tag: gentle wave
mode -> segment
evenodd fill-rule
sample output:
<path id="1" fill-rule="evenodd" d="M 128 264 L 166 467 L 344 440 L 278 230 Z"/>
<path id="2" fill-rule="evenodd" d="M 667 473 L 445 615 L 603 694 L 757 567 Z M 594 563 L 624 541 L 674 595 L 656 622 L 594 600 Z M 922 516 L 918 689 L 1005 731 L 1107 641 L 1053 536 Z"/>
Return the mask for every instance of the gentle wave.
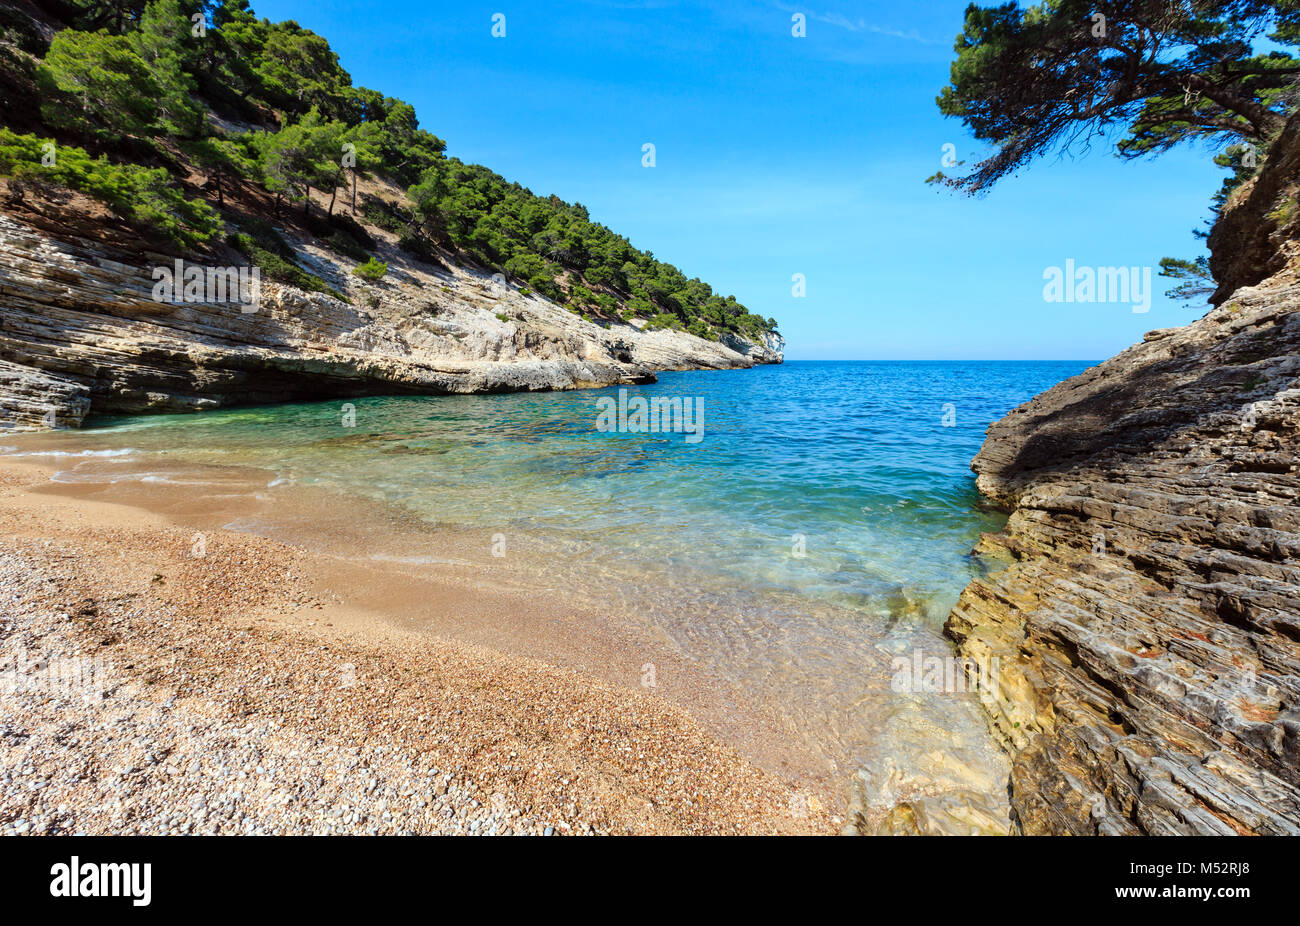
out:
<path id="1" fill-rule="evenodd" d="M 704 441 L 689 445 L 680 433 L 605 432 L 596 428 L 596 400 L 618 390 L 518 395 L 362 398 L 354 400 L 357 427 L 343 427 L 334 401 L 161 417 L 140 428 L 136 419 L 115 419 L 76 437 L 87 450 L 27 451 L 28 456 L 106 457 L 156 453 L 189 463 L 267 470 L 247 491 L 261 501 L 312 487 L 381 506 L 392 518 L 332 520 L 334 511 L 276 521 L 274 514 L 232 519 L 225 529 L 276 537 L 342 557 L 417 567 L 475 565 L 475 575 L 524 591 L 558 589 L 628 627 L 643 627 L 749 700 L 790 721 L 790 731 L 844 775 L 870 767 L 910 769 L 953 730 L 981 744 L 988 737 L 981 719 L 955 702 L 892 698 L 887 671 L 892 656 L 913 651 L 949 652 L 940 627 L 962 588 L 983 569 L 970 551 L 982 532 L 1001 529 L 1003 517 L 982 505 L 969 467 L 989 423 L 1086 364 L 960 364 L 793 363 L 744 371 L 664 373 L 656 384 L 628 389 L 639 396 L 697 397 L 706 407 Z M 156 457 L 137 473 L 82 473 L 64 478 L 178 482 L 176 474 L 156 472 Z M 872 793 L 890 794 L 881 780 L 861 772 Z"/>
<path id="2" fill-rule="evenodd" d="M 123 457 L 146 452 L 133 448 L 122 448 L 95 450 L 89 449 L 74 451 L 42 450 L 21 451 L 17 448 L 1 448 L 8 456 L 19 457 L 34 457 L 32 456 L 63 458 L 100 458 Z M 17 452 L 8 452 L 10 449 Z"/>

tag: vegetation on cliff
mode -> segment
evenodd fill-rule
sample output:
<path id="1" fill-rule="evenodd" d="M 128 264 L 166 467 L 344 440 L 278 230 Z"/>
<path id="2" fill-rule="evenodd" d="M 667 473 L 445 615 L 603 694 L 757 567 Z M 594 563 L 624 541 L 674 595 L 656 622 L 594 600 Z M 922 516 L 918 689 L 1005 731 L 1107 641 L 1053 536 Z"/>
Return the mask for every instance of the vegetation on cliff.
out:
<path id="1" fill-rule="evenodd" d="M 956 39 L 950 82 L 936 100 L 943 114 L 958 118 L 993 151 L 963 176 L 930 178 L 969 193 L 980 193 L 1045 153 L 1102 142 L 1114 144 L 1117 155 L 1127 158 L 1156 154 L 1186 143 L 1220 147 L 1214 162 L 1232 172 L 1212 200 L 1215 218 L 1234 190 L 1254 176 L 1296 104 L 1300 59 L 1283 49 L 1300 44 L 1300 3 L 1295 0 L 1191 0 L 1179 4 L 1156 0 L 1048 0 L 1028 7 L 1010 2 L 992 7 L 968 6 L 962 33 Z M 1207 257 L 1190 260 L 1165 258 L 1161 274 L 1177 282 L 1170 296 L 1197 299 L 1215 290 Z"/>
<path id="2" fill-rule="evenodd" d="M 1096 3 L 1050 0 L 1034 7 L 969 8 L 942 108 L 995 147 L 993 154 L 951 185 L 977 193 L 1041 154 L 1102 138 L 1130 158 L 1189 143 L 1221 147 L 1214 161 L 1231 172 L 1215 195 L 1209 257 L 1160 262 L 1180 297 L 1211 299 L 1218 307 L 1186 327 L 1156 329 L 1127 351 L 1055 386 L 991 425 L 973 466 L 981 493 L 1011 513 L 1004 531 L 982 537 L 979 551 L 1002 560 L 1005 567 L 968 585 L 944 626 L 965 658 L 999 665 L 998 684 L 979 696 L 1013 763 L 1008 786 L 1014 831 L 1032 834 L 1270 835 L 1300 833 L 1300 773 L 1294 739 L 1299 574 L 1284 524 L 1296 524 L 1300 414 L 1294 387 L 1300 350 L 1300 311 L 1291 274 L 1300 232 L 1300 122 L 1295 93 L 1300 61 L 1281 48 L 1300 43 L 1300 4 L 1290 0 L 1209 0 Z"/>
<path id="3" fill-rule="evenodd" d="M 965 176 L 948 181 L 962 190 L 978 192 L 1055 148 L 1118 134 L 1117 151 L 1123 157 L 1139 157 L 1189 142 L 1266 144 L 1282 129 L 1286 112 L 1294 103 L 1293 88 L 1300 60 L 1283 51 L 1256 52 L 1263 39 L 1279 45 L 1300 45 L 1300 4 L 1292 0 L 1195 0 L 1174 4 L 1149 0 L 1050 0 L 1024 9 L 1014 2 L 987 8 L 971 4 L 956 44 L 950 83 L 937 98 L 943 114 L 960 118 L 979 140 L 992 144 L 994 151 Z"/>
<path id="4" fill-rule="evenodd" d="M 339 216 L 341 208 L 400 235 L 403 250 L 437 265 L 441 253 L 477 263 L 594 319 L 643 319 L 650 327 L 675 327 L 715 339 L 733 331 L 756 339 L 777 326 L 655 256 L 591 219 L 585 206 L 533 193 L 489 170 L 446 155 L 444 141 L 421 127 L 411 104 L 353 84 L 326 40 L 294 23 L 257 19 L 246 0 L 155 0 L 149 3 L 61 0 L 45 5 L 45 21 L 0 5 L 0 86 L 8 98 L 36 99 L 37 106 L 0 105 L 0 173 L 12 178 L 10 197 L 43 196 L 49 186 L 76 190 L 102 201 L 123 218 L 165 242 L 187 249 L 218 241 L 234 225 L 226 240 L 255 259 L 265 257 L 282 280 L 294 276 L 291 259 L 243 229 L 250 211 L 262 220 L 300 203 L 303 223 L 327 245 L 364 263 L 374 242 L 356 220 Z M 409 191 L 405 202 L 358 201 L 357 178 L 378 175 Z M 264 198 L 270 208 L 233 210 L 235 196 Z M 313 216 L 313 193 L 329 197 L 322 216 Z"/>

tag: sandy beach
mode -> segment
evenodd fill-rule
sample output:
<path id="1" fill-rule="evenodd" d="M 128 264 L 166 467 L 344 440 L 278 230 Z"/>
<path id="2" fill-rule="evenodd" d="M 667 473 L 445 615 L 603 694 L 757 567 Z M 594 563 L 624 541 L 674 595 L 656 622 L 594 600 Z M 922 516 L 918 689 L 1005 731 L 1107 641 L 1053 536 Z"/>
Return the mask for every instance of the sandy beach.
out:
<path id="1" fill-rule="evenodd" d="M 645 689 L 403 624 L 401 585 L 382 566 L 348 565 L 316 550 L 214 527 L 181 504 L 174 488 L 154 487 L 151 505 L 122 504 L 49 483 L 51 467 L 10 459 L 0 466 L 0 833 L 696 834 L 835 833 L 844 826 L 829 790 L 813 776 L 774 772 L 746 759 L 679 706 Z M 493 613 L 504 627 L 527 598 L 491 595 L 475 585 L 426 579 L 420 591 L 448 613 Z M 599 658 L 617 640 L 593 641 Z M 546 622 L 560 636 L 564 621 Z"/>

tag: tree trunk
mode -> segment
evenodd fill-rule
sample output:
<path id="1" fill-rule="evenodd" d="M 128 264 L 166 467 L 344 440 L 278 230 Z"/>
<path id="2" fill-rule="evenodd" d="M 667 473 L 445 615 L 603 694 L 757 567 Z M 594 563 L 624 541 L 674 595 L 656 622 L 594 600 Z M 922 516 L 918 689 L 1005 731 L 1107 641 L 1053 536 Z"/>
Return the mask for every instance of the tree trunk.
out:
<path id="1" fill-rule="evenodd" d="M 354 167 L 352 170 L 352 186 L 351 209 L 352 214 L 355 218 L 356 210 L 357 171 Z"/>
<path id="2" fill-rule="evenodd" d="M 337 184 L 332 189 L 327 215 L 332 217 L 332 210 L 335 203 L 335 199 L 337 191 Z"/>
<path id="3" fill-rule="evenodd" d="M 1201 75 L 1191 75 L 1187 85 L 1190 90 L 1195 91 L 1221 106 L 1246 118 L 1254 127 L 1257 139 L 1263 140 L 1281 128 L 1285 121 L 1283 117 L 1257 102 L 1220 87 Z"/>

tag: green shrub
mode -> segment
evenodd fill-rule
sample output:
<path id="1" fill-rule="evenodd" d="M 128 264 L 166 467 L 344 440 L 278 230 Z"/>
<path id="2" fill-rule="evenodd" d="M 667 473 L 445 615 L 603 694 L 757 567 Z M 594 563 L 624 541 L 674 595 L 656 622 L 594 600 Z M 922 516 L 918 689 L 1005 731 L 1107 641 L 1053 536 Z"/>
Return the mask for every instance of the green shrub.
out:
<path id="1" fill-rule="evenodd" d="M 634 317 L 650 318 L 656 314 L 655 308 L 647 299 L 638 296 L 631 299 L 628 304 L 629 309 Z"/>
<path id="2" fill-rule="evenodd" d="M 551 282 L 563 276 L 578 305 L 590 305 L 592 289 L 605 289 L 620 302 L 633 301 L 636 316 L 646 318 L 665 312 L 686 321 L 699 317 L 714 329 L 761 331 L 767 327 L 767 320 L 751 314 L 732 296 L 720 296 L 699 279 L 689 279 L 678 268 L 655 259 L 652 253 L 634 248 L 627 239 L 592 221 L 584 205 L 563 202 L 558 196 L 541 197 L 483 167 L 444 156 L 431 159 L 417 183 L 406 190 L 413 216 L 437 241 L 486 266 L 501 266 L 509 275 L 528 284 L 552 300 L 562 301 Z"/>
<path id="3" fill-rule="evenodd" d="M 336 231 L 331 234 L 318 240 L 336 253 L 360 261 L 368 260 L 370 256 L 365 249 L 350 236 L 341 231 Z"/>
<path id="4" fill-rule="evenodd" d="M 692 319 L 686 330 L 691 334 L 704 339 L 714 339 L 714 332 L 703 319 L 697 317 Z"/>
<path id="5" fill-rule="evenodd" d="M 555 281 L 547 274 L 543 272 L 533 275 L 528 281 L 530 287 L 551 300 L 558 301 L 562 298 L 562 293 Z"/>
<path id="6" fill-rule="evenodd" d="M 369 259 L 370 253 L 378 244 L 364 227 L 349 215 L 340 212 L 320 219 L 312 219 L 307 222 L 308 227 L 320 242 L 335 252 L 359 261 Z"/>
<path id="7" fill-rule="evenodd" d="M 114 164 L 77 149 L 60 149 L 57 168 L 41 168 L 39 139 L 8 134 L 1 140 L 15 195 L 44 183 L 94 195 L 150 236 L 190 249 L 221 236 L 223 224 L 206 202 L 187 200 L 181 178 L 189 171 L 205 173 L 224 207 L 224 197 L 257 188 L 273 196 L 277 212 L 285 202 L 301 204 L 303 220 L 327 248 L 370 266 L 377 246 L 360 222 L 341 213 L 315 224 L 310 193 L 324 192 L 334 207 L 341 188 L 346 202 L 356 193 L 356 179 L 378 175 L 407 189 L 405 198 L 359 194 L 358 218 L 399 238 L 401 250 L 438 267 L 445 252 L 505 274 L 559 304 L 569 301 L 609 318 L 629 304 L 634 318 L 677 317 L 674 328 L 701 318 L 712 332 L 763 332 L 772 322 L 749 313 L 744 306 L 593 221 L 586 207 L 551 196 L 538 196 L 488 169 L 445 156 L 445 142 L 421 128 L 413 105 L 354 84 L 327 40 L 295 23 L 259 19 L 245 3 L 178 4 L 176 0 L 113 4 L 76 0 L 54 4 L 62 28 L 47 43 L 45 21 L 35 23 L 25 4 L 0 4 L 0 125 L 39 125 L 132 164 Z M 284 282 L 318 292 L 332 290 L 243 222 L 234 238 Z M 222 23 L 207 40 L 194 43 L 186 22 L 190 8 L 207 10 Z M 346 166 L 337 155 L 343 143 L 353 144 L 356 160 Z M 253 131 L 235 135 L 231 123 L 248 123 Z"/>
<path id="8" fill-rule="evenodd" d="M 370 224 L 387 231 L 398 234 L 404 231 L 407 227 L 407 218 L 399 211 L 399 207 L 377 197 L 368 194 L 363 196 L 360 209 L 363 218 Z"/>
<path id="9" fill-rule="evenodd" d="M 425 263 L 445 269 L 445 266 L 434 250 L 432 245 L 427 238 L 414 234 L 409 231 L 404 230 L 400 236 L 398 242 L 398 248 Z"/>
<path id="10" fill-rule="evenodd" d="M 361 223 L 345 212 L 336 212 L 328 217 L 327 223 L 339 233 L 349 237 L 361 247 L 368 250 L 374 250 L 377 246 L 377 242 Z"/>
<path id="11" fill-rule="evenodd" d="M 265 278 L 311 292 L 318 292 L 330 295 L 345 302 L 350 301 L 319 277 L 304 270 L 294 263 L 292 251 L 278 234 L 263 222 L 251 222 L 246 225 L 250 230 L 227 235 L 227 244 L 249 257 Z"/>
<path id="12" fill-rule="evenodd" d="M 222 223 L 216 212 L 206 202 L 186 199 L 181 188 L 164 169 L 111 163 L 104 157 L 92 158 L 81 148 L 55 145 L 52 139 L 43 139 L 33 135 L 20 135 L 0 125 L 0 175 L 38 183 L 46 183 L 84 193 L 107 204 L 117 213 L 138 227 L 183 248 L 199 247 L 221 233 Z M 48 153 L 53 155 L 51 164 L 41 163 Z"/>
<path id="13" fill-rule="evenodd" d="M 681 330 L 682 326 L 681 320 L 675 315 L 661 312 L 655 315 L 648 320 L 645 326 L 645 330 L 671 329 L 676 330 Z"/>
<path id="14" fill-rule="evenodd" d="M 353 270 L 353 274 L 368 281 L 377 282 L 385 276 L 388 270 L 388 264 L 377 260 L 372 257 L 365 262 L 359 265 Z"/>

